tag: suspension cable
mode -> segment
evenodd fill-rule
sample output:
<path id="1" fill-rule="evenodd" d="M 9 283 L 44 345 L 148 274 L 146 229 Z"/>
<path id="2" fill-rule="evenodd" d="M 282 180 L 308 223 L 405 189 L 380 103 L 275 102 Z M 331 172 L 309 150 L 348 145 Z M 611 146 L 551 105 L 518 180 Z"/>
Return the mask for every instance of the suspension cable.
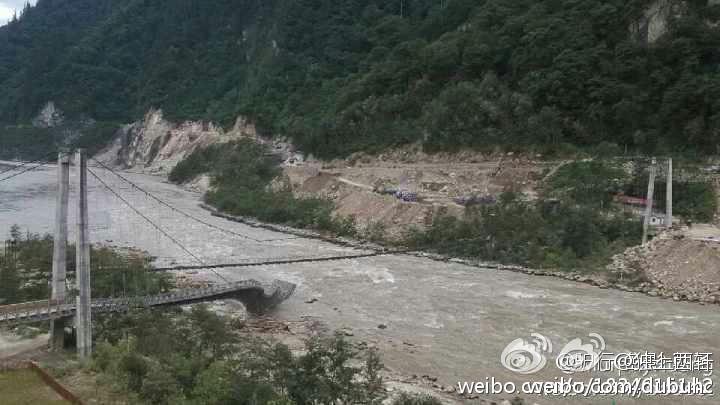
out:
<path id="1" fill-rule="evenodd" d="M 22 163 L 22 164 L 15 166 L 13 166 L 3 171 L 0 171 L 0 176 L 6 173 L 16 170 L 20 169 L 28 165 L 46 161 L 48 158 L 55 154 L 55 152 L 51 152 L 39 158 L 31 161 L 15 162 L 18 163 Z"/>
<path id="2" fill-rule="evenodd" d="M 218 226 L 203 220 L 180 209 L 170 204 L 144 189 L 135 183 L 116 172 L 116 171 L 97 159 L 91 158 L 94 161 L 107 170 L 147 196 L 162 205 L 192 220 L 218 231 L 259 243 L 296 239 L 300 239 L 298 237 L 294 237 L 281 239 L 274 239 L 262 240 L 224 228 Z"/>
<path id="3" fill-rule="evenodd" d="M 41 167 L 46 165 L 47 164 L 43 162 L 36 165 L 37 166 L 30 167 L 26 169 L 14 174 L 4 178 L 0 179 L 0 182 L 3 182 L 12 179 L 21 175 L 35 170 Z"/>
<path id="4" fill-rule="evenodd" d="M 0 182 L 6 181 L 37 169 L 48 164 L 47 159 L 57 152 L 53 152 L 46 155 L 39 159 L 33 161 L 27 162 L 23 162 L 20 166 L 15 166 L 0 173 L 0 175 L 16 170 L 18 170 L 26 166 L 35 165 L 33 166 L 25 168 L 25 169 L 1 179 L 0 178 Z"/>
<path id="5" fill-rule="evenodd" d="M 204 261 L 194 254 L 186 247 L 161 227 L 141 212 L 97 175 L 94 171 L 88 168 L 88 172 L 109 191 L 117 198 L 157 230 L 179 247 L 188 255 L 203 266 L 205 265 Z M 211 269 L 219 278 L 228 283 L 231 281 L 221 275 L 217 272 Z"/>
<path id="6" fill-rule="evenodd" d="M 256 267 L 268 265 L 295 264 L 317 262 L 326 262 L 347 260 L 363 258 L 368 258 L 388 255 L 392 255 L 406 253 L 405 251 L 388 251 L 386 252 L 375 252 L 341 256 L 321 257 L 311 257 L 291 259 L 273 260 L 254 262 L 247 262 L 231 263 L 202 266 L 179 266 L 152 268 L 150 271 L 156 272 L 183 271 L 211 269 L 235 268 L 240 267 Z"/>

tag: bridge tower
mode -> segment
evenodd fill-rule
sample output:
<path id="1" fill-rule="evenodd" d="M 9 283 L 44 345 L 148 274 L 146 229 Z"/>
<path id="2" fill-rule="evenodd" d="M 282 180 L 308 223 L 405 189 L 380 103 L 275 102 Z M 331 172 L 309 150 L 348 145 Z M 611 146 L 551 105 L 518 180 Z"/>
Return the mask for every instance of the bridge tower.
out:
<path id="1" fill-rule="evenodd" d="M 66 152 L 60 151 L 58 158 L 58 191 L 57 198 L 52 271 L 51 300 L 61 302 L 65 300 L 66 296 L 66 282 L 68 215 L 69 187 L 70 155 Z M 64 342 L 64 333 L 65 323 L 63 319 L 52 320 L 51 331 L 51 347 L 56 350 L 62 349 Z"/>
<path id="2" fill-rule="evenodd" d="M 656 168 L 657 160 L 654 158 L 652 158 L 650 169 L 650 172 L 645 213 L 643 222 L 642 245 L 645 245 L 648 241 L 648 232 L 653 210 L 654 195 L 656 172 Z"/>
<path id="3" fill-rule="evenodd" d="M 91 357 L 92 350 L 91 292 L 90 263 L 90 248 L 88 222 L 87 173 L 87 158 L 84 150 L 79 149 L 76 154 L 76 165 L 78 169 L 78 203 L 76 261 L 76 276 L 79 293 L 76 299 L 77 308 L 76 315 L 76 333 L 77 351 L 80 358 Z"/>
<path id="4" fill-rule="evenodd" d="M 667 184 L 666 189 L 666 227 L 670 230 L 673 226 L 673 159 L 669 157 L 668 161 L 667 176 L 666 180 Z"/>

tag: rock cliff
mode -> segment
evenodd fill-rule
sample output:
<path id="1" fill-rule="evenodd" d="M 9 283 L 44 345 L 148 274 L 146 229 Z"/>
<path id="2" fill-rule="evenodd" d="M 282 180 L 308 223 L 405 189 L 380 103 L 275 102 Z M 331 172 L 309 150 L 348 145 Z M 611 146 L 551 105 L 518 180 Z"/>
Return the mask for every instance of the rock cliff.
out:
<path id="1" fill-rule="evenodd" d="M 53 101 L 50 101 L 45 104 L 36 117 L 32 121 L 33 126 L 40 128 L 51 128 L 59 126 L 64 123 L 64 116 L 61 110 L 58 109 Z"/>
<path id="2" fill-rule="evenodd" d="M 211 144 L 226 142 L 244 137 L 257 138 L 257 133 L 254 126 L 242 118 L 238 118 L 233 128 L 228 131 L 212 123 L 197 121 L 187 121 L 179 124 L 173 123 L 165 119 L 161 110 L 151 110 L 145 116 L 143 120 L 125 126 L 119 130 L 113 142 L 95 157 L 107 164 L 125 169 L 132 169 L 159 174 L 167 174 L 178 163 L 198 148 L 207 146 Z"/>

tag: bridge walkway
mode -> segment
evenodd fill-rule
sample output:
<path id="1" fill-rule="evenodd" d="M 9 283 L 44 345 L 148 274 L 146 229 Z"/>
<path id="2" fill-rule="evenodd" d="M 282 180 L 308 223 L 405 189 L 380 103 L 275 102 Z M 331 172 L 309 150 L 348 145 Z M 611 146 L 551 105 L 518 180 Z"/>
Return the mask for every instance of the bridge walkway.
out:
<path id="1" fill-rule="evenodd" d="M 93 314 L 119 312 L 126 312 L 134 308 L 148 308 L 171 305 L 181 305 L 196 302 L 203 302 L 226 298 L 235 298 L 240 300 L 247 306 L 249 311 L 259 313 L 266 311 L 288 298 L 295 289 L 295 285 L 290 283 L 277 280 L 268 285 L 255 280 L 245 280 L 237 282 L 202 288 L 182 289 L 157 295 L 121 298 L 103 298 L 93 299 L 91 306 Z M 10 326 L 18 324 L 48 321 L 55 319 L 73 317 L 76 313 L 76 304 L 73 298 L 62 302 L 51 300 L 37 301 L 11 305 L 0 306 L 0 326 Z"/>

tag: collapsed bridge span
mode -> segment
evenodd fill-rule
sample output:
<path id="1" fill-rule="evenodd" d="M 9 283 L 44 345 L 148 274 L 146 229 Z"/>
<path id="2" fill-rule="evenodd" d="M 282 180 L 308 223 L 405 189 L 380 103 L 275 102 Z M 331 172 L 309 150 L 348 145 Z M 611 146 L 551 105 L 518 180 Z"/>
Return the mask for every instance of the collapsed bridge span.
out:
<path id="1" fill-rule="evenodd" d="M 137 309 L 190 304 L 192 303 L 213 301 L 223 299 L 236 299 L 244 304 L 249 313 L 257 315 L 267 312 L 291 296 L 297 286 L 288 282 L 276 280 L 269 284 L 265 284 L 255 280 L 246 280 L 203 288 L 182 289 L 157 295 L 120 298 L 103 298 L 93 299 L 91 306 L 93 314 L 98 313 L 109 313 L 126 312 L 132 309 Z M 73 299 L 64 301 L 46 300 L 12 305 L 0 306 L 0 326 L 10 326 L 18 324 L 39 322 L 74 317 L 77 312 L 77 304 Z"/>

